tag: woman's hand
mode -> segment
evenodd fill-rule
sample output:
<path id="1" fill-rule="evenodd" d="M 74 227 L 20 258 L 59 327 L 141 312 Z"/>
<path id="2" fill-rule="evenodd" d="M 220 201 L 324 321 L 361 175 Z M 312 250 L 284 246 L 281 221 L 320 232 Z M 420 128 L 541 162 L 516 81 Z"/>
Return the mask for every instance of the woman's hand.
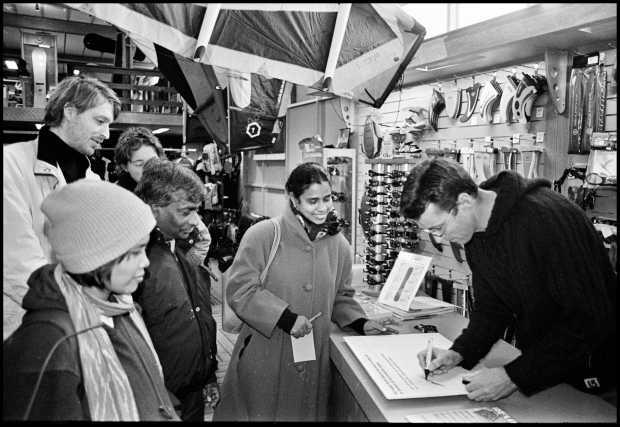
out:
<path id="1" fill-rule="evenodd" d="M 312 325 L 310 321 L 306 317 L 302 315 L 298 315 L 298 316 L 289 334 L 296 338 L 300 338 L 308 334 L 312 331 Z"/>
<path id="2" fill-rule="evenodd" d="M 395 324 L 394 320 L 390 318 L 385 319 L 376 320 L 369 320 L 365 322 L 364 327 L 364 335 L 389 334 L 399 334 L 398 330 L 387 325 L 391 324 Z"/>

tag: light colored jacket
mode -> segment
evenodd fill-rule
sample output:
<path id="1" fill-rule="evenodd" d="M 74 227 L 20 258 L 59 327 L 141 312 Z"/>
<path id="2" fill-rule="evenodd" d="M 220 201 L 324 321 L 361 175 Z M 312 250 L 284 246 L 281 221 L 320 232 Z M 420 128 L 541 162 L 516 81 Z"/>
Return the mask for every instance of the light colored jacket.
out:
<path id="1" fill-rule="evenodd" d="M 43 265 L 54 261 L 50 244 L 44 234 L 45 217 L 40 208 L 43 199 L 54 190 L 65 185 L 66 181 L 61 169 L 37 158 L 38 148 L 38 139 L 3 146 L 3 339 L 7 338 L 20 324 L 24 311 L 21 307 L 22 300 L 28 289 L 27 280 L 32 272 Z M 89 167 L 86 171 L 86 179 L 101 179 Z"/>
<path id="2" fill-rule="evenodd" d="M 274 235 L 274 228 L 270 221 L 262 221 L 250 227 L 244 235 L 234 261 L 230 268 L 227 296 L 231 308 L 245 322 L 237 339 L 221 389 L 221 403 L 215 408 L 214 421 L 325 421 L 331 377 L 329 351 L 332 322 L 344 327 L 365 316 L 363 310 L 353 298 L 354 291 L 351 286 L 352 268 L 352 249 L 341 233 L 311 241 L 288 205 L 284 215 L 277 219 L 281 225 L 281 241 L 263 286 L 258 283 L 260 274 L 266 263 Z M 293 359 L 291 336 L 275 325 L 287 307 L 293 312 L 309 318 L 319 312 L 323 313 L 313 323 L 313 331 L 316 360 L 296 363 Z"/>

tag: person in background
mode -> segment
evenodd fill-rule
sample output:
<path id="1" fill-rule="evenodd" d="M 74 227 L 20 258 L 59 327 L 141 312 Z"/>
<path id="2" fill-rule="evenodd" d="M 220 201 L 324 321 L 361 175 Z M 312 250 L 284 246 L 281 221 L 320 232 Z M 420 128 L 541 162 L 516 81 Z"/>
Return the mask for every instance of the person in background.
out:
<path id="1" fill-rule="evenodd" d="M 156 221 L 148 206 L 132 193 L 108 182 L 83 179 L 67 185 L 45 197 L 41 207 L 49 222 L 46 232 L 58 263 L 44 265 L 33 272 L 28 281 L 29 288 L 22 305 L 27 311 L 22 324 L 3 344 L 3 420 L 54 420 L 130 421 L 178 419 L 165 386 L 159 360 L 141 316 L 131 297 L 150 263 L 144 250 Z M 43 365 L 49 355 L 49 365 Z M 41 373 L 41 383 L 36 382 Z"/>
<path id="2" fill-rule="evenodd" d="M 160 159 L 151 159 L 145 165 L 142 177 L 136 189 L 136 194 L 149 205 L 158 224 L 151 234 L 147 249 L 147 254 L 151 263 L 148 269 L 148 277 L 136 290 L 133 296 L 143 309 L 144 319 L 162 364 L 167 387 L 181 402 L 181 418 L 185 421 L 204 421 L 205 401 L 214 406 L 219 402 L 219 390 L 216 377 L 217 364 L 216 323 L 211 314 L 210 295 L 210 286 L 205 273 L 187 260 L 184 253 L 177 247 L 175 239 L 186 239 L 199 220 L 197 210 L 204 196 L 204 187 L 194 172 L 179 164 Z"/>
<path id="3" fill-rule="evenodd" d="M 208 166 L 209 156 L 209 150 L 207 145 L 205 144 L 203 147 L 201 158 L 197 161 L 194 167 L 194 172 L 198 175 L 202 182 L 207 182 L 207 174 L 210 174 L 211 172 Z"/>
<path id="4" fill-rule="evenodd" d="M 193 170 L 194 166 L 194 161 L 189 157 L 187 149 L 185 145 L 183 145 L 181 150 L 180 155 L 177 159 L 174 160 L 174 162 L 182 165 L 185 167 L 190 168 L 188 169 Z"/>
<path id="5" fill-rule="evenodd" d="M 209 143 L 204 145 L 203 147 L 201 159 L 197 161 L 193 169 L 201 179 L 203 182 L 208 183 L 208 177 L 212 177 L 222 171 L 222 165 L 217 145 L 214 141 Z"/>
<path id="6" fill-rule="evenodd" d="M 474 302 L 467 326 L 449 349 L 434 348 L 429 369 L 434 373 L 442 373 L 458 365 L 470 370 L 510 328 L 515 330 L 515 344 L 523 354 L 502 367 L 481 369 L 467 376 L 468 398 L 477 401 L 491 401 L 503 398 L 518 390 L 528 396 L 562 382 L 567 382 L 584 391 L 600 394 L 615 404 L 616 372 L 616 296 L 617 282 L 601 239 L 586 215 L 577 205 L 551 189 L 551 183 L 544 179 L 528 180 L 511 171 L 503 171 L 477 186 L 461 165 L 443 159 L 425 160 L 411 170 L 403 189 L 400 213 L 417 222 L 420 228 L 446 240 L 463 244 L 473 279 Z M 424 367 L 424 351 L 417 356 Z"/>
<path id="7" fill-rule="evenodd" d="M 149 129 L 142 127 L 133 127 L 127 129 L 120 135 L 115 148 L 114 157 L 119 173 L 119 178 L 116 183 L 126 189 L 133 192 L 142 176 L 144 165 L 151 158 L 165 158 L 164 150 L 159 140 Z M 211 237 L 207 227 L 201 219 L 187 238 L 178 242 L 191 262 L 199 266 L 204 264 L 211 242 Z"/>
<path id="8" fill-rule="evenodd" d="M 24 311 L 21 307 L 22 300 L 28 289 L 26 282 L 31 273 L 39 267 L 53 261 L 51 248 L 44 234 L 44 217 L 40 210 L 41 201 L 52 191 L 81 178 L 101 179 L 91 170 L 88 158 L 109 138 L 109 127 L 120 111 L 120 101 L 113 91 L 103 83 L 93 78 L 79 76 L 63 79 L 51 94 L 45 109 L 44 122 L 37 139 L 3 146 L 3 339 L 7 338 L 20 324 Z"/>
<path id="9" fill-rule="evenodd" d="M 114 159 L 118 172 L 118 180 L 116 183 L 126 189 L 133 192 L 142 175 L 144 164 L 148 160 L 155 157 L 161 158 L 165 158 L 164 150 L 159 140 L 149 129 L 142 127 L 132 127 L 127 129 L 119 136 L 114 152 Z"/>
<path id="10" fill-rule="evenodd" d="M 213 421 L 322 421 L 326 420 L 330 381 L 329 337 L 332 321 L 343 327 L 348 327 L 363 335 L 389 332 L 385 326 L 375 321 L 365 319 L 363 310 L 353 298 L 354 290 L 351 286 L 352 268 L 352 252 L 349 243 L 339 230 L 337 219 L 333 217 L 333 206 L 330 182 L 324 169 L 318 163 L 302 163 L 291 172 L 285 187 L 290 200 L 281 217 L 274 219 L 280 223 L 281 241 L 263 285 L 259 283 L 259 277 L 265 266 L 275 233 L 272 221 L 262 221 L 250 227 L 244 235 L 230 270 L 226 295 L 232 309 L 244 322 L 236 342 L 222 385 L 222 401 L 215 411 Z M 316 360 L 296 363 L 293 359 L 292 338 L 300 338 L 313 331 Z M 308 320 L 321 313 L 312 323 Z"/>

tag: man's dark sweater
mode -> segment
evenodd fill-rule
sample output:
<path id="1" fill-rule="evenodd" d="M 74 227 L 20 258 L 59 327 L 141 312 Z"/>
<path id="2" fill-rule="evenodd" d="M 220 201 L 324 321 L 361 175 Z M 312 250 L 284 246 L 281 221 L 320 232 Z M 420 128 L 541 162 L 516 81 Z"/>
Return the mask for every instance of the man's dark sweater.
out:
<path id="1" fill-rule="evenodd" d="M 486 230 L 475 234 L 465 246 L 467 260 L 473 275 L 474 305 L 468 326 L 455 341 L 452 348 L 464 357 L 461 366 L 470 369 L 484 356 L 510 325 L 515 327 L 516 345 L 523 354 L 505 366 L 507 374 L 523 393 L 529 395 L 564 381 L 583 388 L 583 379 L 597 375 L 604 386 L 616 382 L 616 278 L 600 237 L 585 214 L 577 205 L 552 190 L 547 180 L 527 180 L 512 172 L 502 172 L 481 184 L 480 188 L 496 192 L 497 196 Z"/>
<path id="2" fill-rule="evenodd" d="M 72 148 L 57 135 L 50 130 L 48 126 L 45 126 L 40 129 L 38 138 L 39 142 L 37 155 L 39 159 L 47 162 L 52 165 L 58 165 L 60 168 L 67 183 L 70 183 L 85 177 L 86 171 L 90 166 L 89 161 L 85 155 Z"/>

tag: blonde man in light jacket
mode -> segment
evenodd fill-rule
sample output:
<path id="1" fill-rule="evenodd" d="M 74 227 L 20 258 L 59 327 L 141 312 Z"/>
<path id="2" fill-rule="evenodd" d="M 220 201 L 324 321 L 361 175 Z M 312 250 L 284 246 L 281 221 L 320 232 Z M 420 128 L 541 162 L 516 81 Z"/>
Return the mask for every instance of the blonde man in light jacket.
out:
<path id="1" fill-rule="evenodd" d="M 24 311 L 20 305 L 28 288 L 27 281 L 31 273 L 39 267 L 55 260 L 44 233 L 45 218 L 40 208 L 42 200 L 51 192 L 80 178 L 101 179 L 91 169 L 88 157 L 101 147 L 103 141 L 109 138 L 109 125 L 120 113 L 120 100 L 108 86 L 94 78 L 82 77 L 70 77 L 63 80 L 52 93 L 45 109 L 44 125 L 35 140 L 3 146 L 3 341 L 20 325 Z"/>

